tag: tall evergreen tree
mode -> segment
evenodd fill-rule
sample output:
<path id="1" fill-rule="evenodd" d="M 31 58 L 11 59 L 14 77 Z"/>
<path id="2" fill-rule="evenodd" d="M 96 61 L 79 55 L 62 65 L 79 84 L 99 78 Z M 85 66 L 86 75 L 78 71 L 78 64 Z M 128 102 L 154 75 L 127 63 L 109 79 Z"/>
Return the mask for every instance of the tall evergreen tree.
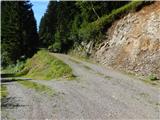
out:
<path id="1" fill-rule="evenodd" d="M 104 15 L 111 13 L 111 11 L 120 7 L 127 3 L 128 2 L 123 2 L 119 1 L 115 2 L 109 1 L 110 2 L 98 1 L 78 1 L 66 2 L 62 1 L 58 2 L 54 1 L 50 1 L 46 12 L 42 18 L 40 24 L 39 32 L 40 40 L 43 45 L 43 46 L 48 47 L 54 51 L 63 52 L 67 52 L 76 42 L 76 44 L 86 39 L 86 37 L 82 37 L 80 29 L 81 29 L 85 28 L 88 24 L 97 20 Z"/>
<path id="2" fill-rule="evenodd" d="M 36 27 L 36 23 L 33 12 L 31 8 L 32 6 L 29 1 L 2 1 L 1 4 L 1 25 L 2 30 L 1 35 L 1 40 L 2 60 L 2 66 L 7 66 L 5 65 L 16 63 L 16 60 L 23 56 L 29 57 L 30 56 L 36 51 L 36 49 L 38 42 L 38 36 Z"/>

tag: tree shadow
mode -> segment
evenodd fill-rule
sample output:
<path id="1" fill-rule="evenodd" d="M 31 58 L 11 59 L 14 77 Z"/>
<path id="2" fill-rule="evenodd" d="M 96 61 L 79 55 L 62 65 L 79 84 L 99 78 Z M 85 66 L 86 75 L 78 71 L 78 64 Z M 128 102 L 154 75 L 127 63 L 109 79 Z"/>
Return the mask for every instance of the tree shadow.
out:
<path id="1" fill-rule="evenodd" d="M 10 73 L 1 73 L 1 78 L 5 78 L 12 77 L 16 77 L 16 74 Z"/>
<path id="2" fill-rule="evenodd" d="M 1 99 L 1 109 L 14 109 L 18 107 L 23 107 L 28 106 L 30 105 L 23 105 L 19 103 L 21 101 L 19 100 L 15 97 L 8 97 L 6 98 Z"/>
<path id="3" fill-rule="evenodd" d="M 15 74 L 9 73 L 5 73 L 1 74 L 1 83 L 13 82 L 27 80 L 31 80 L 33 79 L 27 78 L 23 78 L 19 77 Z"/>
<path id="4" fill-rule="evenodd" d="M 21 78 L 15 79 L 17 78 L 13 79 L 15 78 L 11 79 L 3 79 L 2 77 L 1 82 L 2 83 L 14 82 L 18 81 L 31 80 L 33 79 L 26 79 L 28 78 L 24 79 L 19 79 Z"/>

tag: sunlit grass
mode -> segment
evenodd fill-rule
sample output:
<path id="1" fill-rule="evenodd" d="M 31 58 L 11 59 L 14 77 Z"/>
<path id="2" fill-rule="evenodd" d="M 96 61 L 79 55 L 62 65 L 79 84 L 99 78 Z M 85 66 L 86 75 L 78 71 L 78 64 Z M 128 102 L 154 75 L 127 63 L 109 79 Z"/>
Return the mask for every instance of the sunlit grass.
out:
<path id="1" fill-rule="evenodd" d="M 0 99 L 2 99 L 6 97 L 7 97 L 8 93 L 7 88 L 6 86 L 1 84 L 0 95 Z"/>
<path id="2" fill-rule="evenodd" d="M 50 80 L 55 78 L 66 77 L 64 78 L 69 78 L 73 76 L 72 73 L 72 69 L 66 64 L 52 55 L 48 54 L 50 53 L 44 50 L 41 50 L 30 59 L 28 59 L 26 63 L 24 68 L 20 74 L 33 79 Z"/>
<path id="3" fill-rule="evenodd" d="M 18 81 L 18 83 L 19 83 L 27 88 L 32 89 L 33 89 L 38 92 L 43 93 L 45 93 L 52 96 L 53 95 L 55 94 L 55 90 L 50 88 L 50 87 L 44 85 L 34 82 L 26 80 L 27 81 Z"/>

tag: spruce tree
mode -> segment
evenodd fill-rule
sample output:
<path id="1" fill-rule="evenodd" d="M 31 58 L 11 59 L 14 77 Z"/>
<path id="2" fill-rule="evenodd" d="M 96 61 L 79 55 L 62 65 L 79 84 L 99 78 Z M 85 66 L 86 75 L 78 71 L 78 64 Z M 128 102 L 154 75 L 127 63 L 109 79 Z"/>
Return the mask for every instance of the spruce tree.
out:
<path id="1" fill-rule="evenodd" d="M 32 6 L 29 1 L 2 1 L 1 4 L 1 29 L 2 27 L 1 34 L 1 38 L 2 62 L 2 66 L 6 66 L 7 65 L 16 63 L 16 59 L 17 61 L 21 56 L 25 56 L 27 57 L 32 56 L 36 49 L 38 42 L 38 36 L 36 28 L 36 22 L 34 17 L 33 12 L 31 8 Z"/>

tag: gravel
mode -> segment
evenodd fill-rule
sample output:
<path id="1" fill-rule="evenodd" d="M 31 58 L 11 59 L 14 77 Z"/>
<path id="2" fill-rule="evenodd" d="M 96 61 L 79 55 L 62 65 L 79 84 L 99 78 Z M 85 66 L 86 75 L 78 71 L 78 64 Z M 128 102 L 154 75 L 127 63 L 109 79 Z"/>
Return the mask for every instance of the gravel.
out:
<path id="1" fill-rule="evenodd" d="M 66 63 L 70 65 L 73 70 L 74 75 L 78 76 L 73 80 L 68 81 L 64 79 L 62 80 L 52 80 L 48 81 L 42 80 L 31 80 L 33 81 L 50 87 L 56 90 L 56 95 L 50 96 L 43 94 L 38 93 L 33 90 L 25 88 L 19 84 L 15 82 L 11 82 L 7 85 L 9 93 L 9 98 L 14 98 L 14 103 L 18 104 L 17 106 L 12 108 L 6 107 L 2 107 L 2 118 L 7 119 L 12 118 L 18 120 L 24 119 L 27 120 L 43 120 L 47 119 L 51 120 L 77 120 L 81 119 L 96 120 L 117 119 L 122 120 L 127 119 L 146 119 L 155 119 L 160 119 L 160 115 L 159 108 L 160 108 L 159 89 L 134 78 L 128 76 L 113 70 L 109 68 L 104 67 L 100 65 L 86 62 L 73 58 L 67 55 L 57 54 L 53 55 L 62 60 Z M 3 113 L 7 113 L 7 114 L 7 118 L 5 115 Z"/>

